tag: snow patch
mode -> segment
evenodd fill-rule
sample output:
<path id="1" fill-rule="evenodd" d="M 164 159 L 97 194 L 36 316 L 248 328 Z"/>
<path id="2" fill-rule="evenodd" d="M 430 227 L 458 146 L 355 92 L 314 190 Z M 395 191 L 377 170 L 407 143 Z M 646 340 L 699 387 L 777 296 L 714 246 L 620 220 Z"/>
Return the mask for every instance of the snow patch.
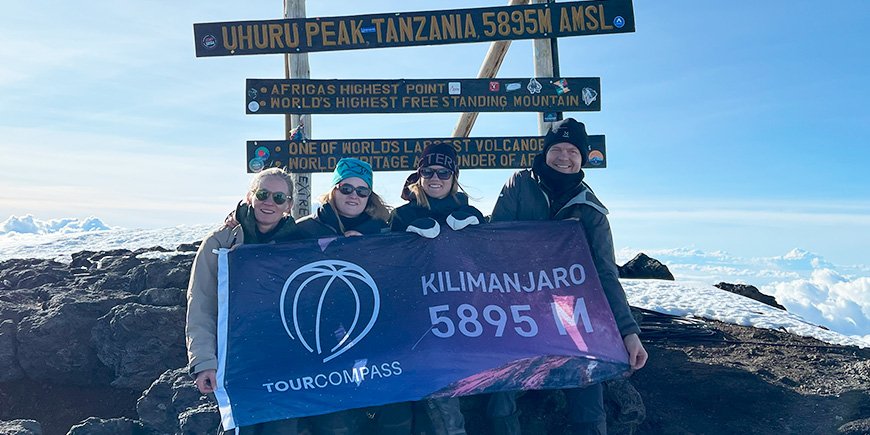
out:
<path id="1" fill-rule="evenodd" d="M 707 284 L 695 282 L 679 282 L 651 280 L 621 280 L 631 305 L 667 314 L 705 318 L 740 325 L 766 329 L 783 330 L 796 335 L 811 337 L 833 344 L 870 347 L 869 337 L 849 336 L 823 328 L 795 313 L 781 310 L 742 296 L 722 290 Z"/>

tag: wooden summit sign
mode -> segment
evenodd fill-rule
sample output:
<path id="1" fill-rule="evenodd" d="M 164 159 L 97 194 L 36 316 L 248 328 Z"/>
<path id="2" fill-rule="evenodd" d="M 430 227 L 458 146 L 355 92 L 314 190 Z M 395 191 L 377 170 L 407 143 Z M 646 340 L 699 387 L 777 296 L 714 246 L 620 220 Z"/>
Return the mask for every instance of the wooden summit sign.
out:
<path id="1" fill-rule="evenodd" d="M 356 157 L 370 163 L 374 171 L 412 171 L 415 167 L 415 160 L 426 145 L 433 143 L 450 143 L 458 153 L 459 168 L 470 169 L 528 168 L 532 166 L 533 159 L 543 148 L 543 136 L 525 137 L 429 138 L 383 139 L 332 139 L 297 141 L 279 140 L 247 141 L 247 172 L 254 173 L 270 167 L 281 167 L 293 172 L 331 172 L 342 157 Z M 587 162 L 584 168 L 606 168 L 605 135 L 589 135 L 588 139 Z"/>
<path id="2" fill-rule="evenodd" d="M 407 46 L 451 44 L 506 40 L 533 39 L 634 32 L 635 26 L 632 0 L 599 0 L 467 9 L 377 14 L 355 16 L 205 23 L 194 24 L 196 56 L 200 57 L 328 51 Z"/>
<path id="3" fill-rule="evenodd" d="M 462 112 L 517 112 L 600 111 L 600 78 L 562 78 L 439 79 L 359 80 L 275 79 L 247 79 L 246 108 L 248 114 L 288 114 L 397 113 Z"/>

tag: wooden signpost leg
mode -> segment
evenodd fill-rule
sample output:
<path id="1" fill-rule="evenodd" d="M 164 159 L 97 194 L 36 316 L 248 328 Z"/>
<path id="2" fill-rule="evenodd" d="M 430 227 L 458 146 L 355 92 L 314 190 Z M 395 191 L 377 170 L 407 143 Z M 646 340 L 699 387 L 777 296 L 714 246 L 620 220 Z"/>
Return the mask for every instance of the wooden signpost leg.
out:
<path id="1" fill-rule="evenodd" d="M 494 78 L 496 75 L 511 44 L 510 40 L 492 42 L 478 73 L 477 78 Z M 452 137 L 469 137 L 479 112 L 467 112 L 461 114 L 453 133 Z M 528 4 L 530 0 L 510 0 L 508 5 L 511 6 Z"/>
<path id="2" fill-rule="evenodd" d="M 311 213 L 311 173 L 293 173 L 292 177 L 295 187 L 293 208 L 291 212 L 293 217 L 297 219 Z M 310 66 L 307 52 L 297 54 L 285 54 L 285 78 L 310 78 Z M 293 130 L 302 125 L 301 133 L 306 137 L 311 137 L 312 132 L 311 115 L 301 115 L 287 114 L 285 118 L 285 137 L 289 140 Z M 306 18 L 305 0 L 284 0 L 284 18 Z"/>
<path id="3" fill-rule="evenodd" d="M 535 74 L 536 77 L 553 77 L 554 73 L 553 50 L 555 44 L 551 44 L 551 39 L 535 39 L 533 43 Z M 539 129 L 539 134 L 545 135 L 552 123 L 544 121 L 543 113 L 539 113 L 538 121 Z M 534 3 L 547 3 L 556 4 L 547 0 L 534 0 Z"/>

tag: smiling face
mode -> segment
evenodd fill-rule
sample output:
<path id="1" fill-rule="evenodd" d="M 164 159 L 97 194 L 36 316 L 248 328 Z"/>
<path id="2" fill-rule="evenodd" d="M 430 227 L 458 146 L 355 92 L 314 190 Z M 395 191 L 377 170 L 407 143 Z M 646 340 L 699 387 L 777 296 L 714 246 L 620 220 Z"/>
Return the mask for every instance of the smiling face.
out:
<path id="1" fill-rule="evenodd" d="M 447 180 L 441 180 L 437 174 L 433 174 L 433 177 L 427 179 L 421 176 L 419 182 L 425 194 L 430 197 L 436 199 L 441 199 L 447 197 L 450 193 L 453 186 L 455 174 L 451 174 Z M 435 165 L 425 167 L 436 172 L 440 170 L 445 170 L 445 166 Z"/>
<path id="2" fill-rule="evenodd" d="M 581 170 L 582 164 L 582 156 L 579 149 L 572 144 L 565 142 L 561 142 L 551 146 L 546 155 L 546 162 L 548 166 L 557 171 L 564 174 L 576 174 Z"/>
<path id="3" fill-rule="evenodd" d="M 355 190 L 348 194 L 344 194 L 336 188 L 334 188 L 333 198 L 335 210 L 340 216 L 348 218 L 355 218 L 363 213 L 368 203 L 369 196 L 360 197 Z M 359 177 L 350 177 L 341 181 L 339 185 L 349 184 L 355 187 L 371 187 Z"/>
<path id="4" fill-rule="evenodd" d="M 285 201 L 283 204 L 276 204 L 273 198 L 274 192 L 282 192 L 287 198 L 291 198 L 287 183 L 282 178 L 275 176 L 267 176 L 260 180 L 256 187 L 247 194 L 246 201 L 254 210 L 254 216 L 259 228 L 261 232 L 266 232 L 274 227 L 285 215 L 289 214 L 292 204 L 292 200 Z M 257 199 L 255 192 L 261 190 L 268 191 L 269 194 L 262 200 Z"/>

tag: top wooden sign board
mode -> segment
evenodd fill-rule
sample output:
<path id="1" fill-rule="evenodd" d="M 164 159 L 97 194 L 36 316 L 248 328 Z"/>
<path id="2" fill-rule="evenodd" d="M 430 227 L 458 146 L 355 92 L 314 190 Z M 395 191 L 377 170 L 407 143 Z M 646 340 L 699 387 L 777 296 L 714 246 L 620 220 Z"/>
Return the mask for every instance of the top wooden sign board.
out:
<path id="1" fill-rule="evenodd" d="M 635 28 L 632 0 L 607 0 L 603 1 L 580 1 L 483 8 L 376 14 L 355 16 L 205 23 L 194 24 L 196 57 L 225 56 L 282 53 L 297 53 L 391 47 L 481 42 L 504 40 L 533 39 L 634 32 Z"/>

